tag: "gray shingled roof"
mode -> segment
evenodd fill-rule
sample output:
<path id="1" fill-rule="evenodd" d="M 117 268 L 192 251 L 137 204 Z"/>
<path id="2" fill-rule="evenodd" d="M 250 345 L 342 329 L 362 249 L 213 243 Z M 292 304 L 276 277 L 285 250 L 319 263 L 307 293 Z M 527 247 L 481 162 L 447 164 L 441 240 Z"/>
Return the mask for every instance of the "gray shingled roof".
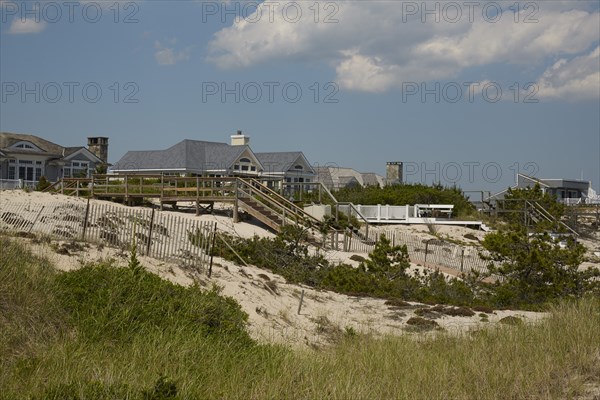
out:
<path id="1" fill-rule="evenodd" d="M 226 169 L 230 167 L 249 146 L 231 146 L 225 143 L 211 142 L 191 140 L 186 139 L 165 150 L 141 151 L 129 151 L 111 168 L 116 171 L 131 170 L 166 170 L 170 169 L 201 172 L 207 170 L 213 170 Z"/>
<path id="2" fill-rule="evenodd" d="M 11 146 L 18 142 L 22 141 L 26 141 L 30 142 L 41 149 L 45 152 L 52 155 L 62 156 L 62 154 L 64 147 L 54 143 L 33 135 L 27 134 L 22 134 L 6 132 L 0 132 L 0 149 L 6 149 Z M 25 152 L 27 151 L 20 150 L 18 152 Z"/>
<path id="3" fill-rule="evenodd" d="M 361 173 L 363 182 L 364 187 L 365 186 L 376 186 L 380 185 L 380 181 L 377 178 L 377 174 L 373 173 Z"/>
<path id="4" fill-rule="evenodd" d="M 302 152 L 297 151 L 293 152 L 267 152 L 255 153 L 256 156 L 265 169 L 266 172 L 287 172 L 291 168 L 298 163 L 298 158 L 304 159 L 305 163 L 312 169 L 310 165 L 306 160 Z"/>

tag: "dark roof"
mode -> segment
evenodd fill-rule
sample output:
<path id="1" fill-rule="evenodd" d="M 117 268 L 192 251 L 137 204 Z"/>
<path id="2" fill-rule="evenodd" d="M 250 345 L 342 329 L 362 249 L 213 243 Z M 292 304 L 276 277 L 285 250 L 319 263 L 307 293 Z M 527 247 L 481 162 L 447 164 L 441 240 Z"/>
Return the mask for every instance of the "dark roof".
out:
<path id="1" fill-rule="evenodd" d="M 116 171 L 129 170 L 166 170 L 171 169 L 176 170 L 199 171 L 225 169 L 229 168 L 249 146 L 232 146 L 225 143 L 190 140 L 186 139 L 165 150 L 141 151 L 129 151 L 116 163 L 112 169 Z"/>
<path id="2" fill-rule="evenodd" d="M 38 147 L 46 153 L 53 155 L 62 156 L 64 147 L 36 136 L 27 134 L 21 134 L 6 132 L 0 132 L 0 148 L 5 150 L 16 143 L 22 141 L 27 141 Z M 30 153 L 33 151 L 20 149 L 19 152 L 25 152 Z M 11 149 L 11 152 L 16 151 Z"/>
<path id="3" fill-rule="evenodd" d="M 70 155 L 82 149 L 86 149 L 84 148 L 86 147 L 80 146 L 76 147 L 66 147 L 64 150 L 64 155 L 65 157 Z"/>
<path id="4" fill-rule="evenodd" d="M 576 180 L 570 179 L 541 179 L 549 188 L 559 188 L 572 189 L 585 190 L 589 189 L 590 185 L 589 181 Z"/>
<path id="5" fill-rule="evenodd" d="M 590 182 L 581 180 L 569 179 L 557 179 L 537 178 L 529 176 L 522 174 L 518 174 L 518 183 L 517 187 L 524 187 L 528 186 L 525 181 L 530 181 L 534 183 L 532 184 L 539 183 L 542 187 L 553 188 L 562 188 L 583 190 L 587 190 L 590 186 Z"/>
<path id="6" fill-rule="evenodd" d="M 302 152 L 297 151 L 293 152 L 268 152 L 254 153 L 267 172 L 286 172 L 296 164 L 298 163 L 298 159 L 301 158 L 305 160 L 305 164 L 312 170 L 312 168 L 305 158 Z"/>

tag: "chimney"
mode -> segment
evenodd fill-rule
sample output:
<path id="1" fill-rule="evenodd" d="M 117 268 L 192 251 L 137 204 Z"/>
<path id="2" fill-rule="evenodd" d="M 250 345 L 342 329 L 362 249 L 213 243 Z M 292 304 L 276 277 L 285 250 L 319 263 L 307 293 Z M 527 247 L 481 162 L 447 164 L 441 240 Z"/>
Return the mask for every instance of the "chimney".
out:
<path id="1" fill-rule="evenodd" d="M 234 146 L 239 146 L 248 145 L 250 140 L 250 137 L 243 134 L 241 130 L 237 130 L 237 134 L 231 135 L 231 145 Z"/>
<path id="2" fill-rule="evenodd" d="M 386 185 L 397 185 L 403 183 L 403 162 L 386 162 Z"/>
<path id="3" fill-rule="evenodd" d="M 88 137 L 88 150 L 102 160 L 104 164 L 107 164 L 108 156 L 108 137 Z"/>

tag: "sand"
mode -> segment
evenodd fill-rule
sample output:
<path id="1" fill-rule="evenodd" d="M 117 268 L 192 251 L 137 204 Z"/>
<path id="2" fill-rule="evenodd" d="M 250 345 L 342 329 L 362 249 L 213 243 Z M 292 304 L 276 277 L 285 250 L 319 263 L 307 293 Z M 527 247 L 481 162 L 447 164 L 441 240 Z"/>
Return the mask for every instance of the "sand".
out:
<path id="1" fill-rule="evenodd" d="M 215 284 L 222 287 L 222 293 L 237 300 L 249 317 L 249 332 L 257 341 L 284 344 L 296 347 L 322 347 L 334 342 L 348 330 L 375 336 L 390 335 L 412 335 L 419 337 L 422 333 L 407 333 L 407 320 L 414 316 L 415 308 L 427 306 L 412 302 L 411 306 L 400 309 L 389 306 L 381 299 L 349 296 L 327 291 L 316 290 L 307 286 L 288 284 L 282 277 L 252 266 L 244 267 L 215 256 L 212 275 L 208 277 L 206 269 L 196 270 L 142 256 L 138 256 L 142 265 L 150 271 L 179 285 L 190 285 L 196 282 L 208 288 Z M 128 254 L 120 250 L 94 244 L 83 244 L 83 249 L 71 249 L 68 254 L 58 254 L 54 249 L 69 243 L 64 241 L 41 242 L 36 239 L 14 238 L 27 244 L 35 254 L 47 257 L 61 270 L 67 271 L 88 263 L 112 258 L 118 266 L 126 266 Z M 499 320 L 510 315 L 532 323 L 545 317 L 544 313 L 504 310 L 498 310 L 487 316 L 485 323 L 477 313 L 471 317 L 449 316 L 443 315 L 435 320 L 443 330 L 455 334 L 463 334 L 497 325 Z M 177 213 L 190 218 L 216 222 L 219 230 L 244 237 L 260 236 L 269 238 L 275 235 L 256 224 L 242 222 L 235 224 L 225 215 L 206 215 L 196 216 L 192 213 Z M 0 202 L 38 202 L 61 201 L 75 203 L 85 200 L 55 194 L 15 191 L 0 192 Z M 326 255 L 331 260 L 358 264 L 348 259 L 353 253 L 333 252 Z M 426 227 L 402 227 L 427 236 Z M 465 228 L 443 227 L 454 235 L 460 235 Z M 413 264 L 411 272 L 424 268 Z M 299 313 L 300 297 L 304 299 Z"/>

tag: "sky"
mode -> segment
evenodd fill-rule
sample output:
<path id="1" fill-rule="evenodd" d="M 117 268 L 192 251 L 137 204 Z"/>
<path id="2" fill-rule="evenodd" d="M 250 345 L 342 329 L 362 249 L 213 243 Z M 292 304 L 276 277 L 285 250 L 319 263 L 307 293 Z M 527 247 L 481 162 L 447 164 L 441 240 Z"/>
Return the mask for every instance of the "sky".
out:
<path id="1" fill-rule="evenodd" d="M 341 166 L 384 175 L 386 161 L 404 161 L 405 181 L 459 186 L 465 190 L 497 191 L 514 184 L 516 171 L 541 178 L 584 178 L 600 192 L 600 1 L 273 1 L 267 2 L 245 1 L 0 1 L 0 131 L 34 134 L 65 146 L 85 145 L 87 136 L 109 136 L 109 162 L 116 163 L 127 151 L 164 149 L 184 139 L 226 142 L 239 129 L 249 136 L 253 151 L 302 151 L 314 166 Z"/>

